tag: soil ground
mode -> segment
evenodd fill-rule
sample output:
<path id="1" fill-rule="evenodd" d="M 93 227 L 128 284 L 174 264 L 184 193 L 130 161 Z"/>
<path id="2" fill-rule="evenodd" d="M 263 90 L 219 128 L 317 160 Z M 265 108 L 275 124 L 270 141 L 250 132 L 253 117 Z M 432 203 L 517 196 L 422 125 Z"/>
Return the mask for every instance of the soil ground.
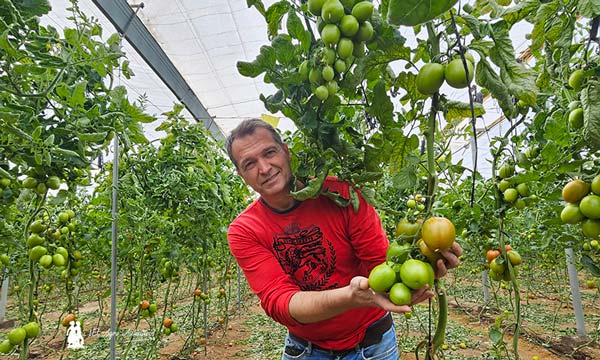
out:
<path id="1" fill-rule="evenodd" d="M 178 355 L 186 340 L 184 331 L 170 336 L 160 351 L 160 360 L 178 360 L 182 359 L 205 360 L 235 359 L 264 360 L 278 359 L 286 330 L 266 317 L 255 296 L 248 294 L 241 310 L 230 314 L 225 322 L 214 326 L 207 338 L 197 337 L 192 355 Z M 572 318 L 573 310 L 561 297 L 522 292 L 522 302 L 527 305 L 525 313 L 537 306 L 554 317 L 553 331 L 548 330 L 551 320 L 524 321 L 518 344 L 520 358 L 528 360 L 536 357 L 549 360 L 566 359 L 587 360 L 600 359 L 600 347 L 591 339 L 582 339 L 573 335 L 574 322 L 563 320 Z M 460 298 L 449 296 L 449 321 L 444 354 L 445 360 L 498 359 L 509 359 L 506 350 L 493 346 L 489 336 L 490 330 L 502 315 L 497 311 L 466 301 L 463 293 Z M 85 359 L 89 357 L 64 350 L 65 328 L 55 326 L 63 314 L 58 311 L 44 313 L 44 320 L 47 325 L 44 338 L 36 340 L 30 354 L 30 359 L 58 360 Z M 424 318 L 407 320 L 401 315 L 394 315 L 402 360 L 412 360 L 416 358 L 413 352 L 418 341 L 423 340 L 423 332 L 419 331 L 419 324 L 425 323 Z M 102 338 L 101 334 L 108 332 L 107 319 L 101 320 L 92 316 L 100 313 L 97 301 L 80 306 L 80 315 L 88 314 L 86 323 L 96 327 L 99 334 L 86 336 L 86 347 Z M 599 317 L 596 297 L 591 294 L 597 290 L 583 289 L 584 295 L 588 295 L 585 305 L 586 316 L 593 319 Z M 511 332 L 507 326 L 502 328 L 504 333 L 503 342 L 508 350 L 512 349 Z M 416 317 L 425 314 L 426 306 L 418 305 L 414 311 Z M 134 323 L 124 323 L 122 329 L 134 329 Z M 14 355 L 0 357 L 0 359 L 15 359 Z M 179 307 L 190 305 L 188 301 L 179 303 Z M 103 345 L 102 352 L 108 353 L 108 345 Z M 135 329 L 142 331 L 146 328 L 143 324 Z M 0 332 L 5 332 L 7 327 L 0 326 Z M 589 333 L 598 333 L 593 329 L 588 329 Z M 104 310 L 109 309 L 106 303 Z"/>

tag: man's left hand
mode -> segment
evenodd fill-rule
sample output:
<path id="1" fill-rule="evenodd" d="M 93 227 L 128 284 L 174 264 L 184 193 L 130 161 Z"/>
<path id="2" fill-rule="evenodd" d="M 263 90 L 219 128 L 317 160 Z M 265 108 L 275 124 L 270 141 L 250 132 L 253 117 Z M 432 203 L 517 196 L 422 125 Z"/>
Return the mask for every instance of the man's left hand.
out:
<path id="1" fill-rule="evenodd" d="M 452 246 L 448 249 L 444 250 L 440 250 L 439 254 L 443 257 L 438 259 L 436 263 L 436 278 L 439 278 L 445 276 L 448 270 L 457 267 L 460 263 L 459 257 L 462 255 L 463 251 L 462 247 L 455 241 Z"/>

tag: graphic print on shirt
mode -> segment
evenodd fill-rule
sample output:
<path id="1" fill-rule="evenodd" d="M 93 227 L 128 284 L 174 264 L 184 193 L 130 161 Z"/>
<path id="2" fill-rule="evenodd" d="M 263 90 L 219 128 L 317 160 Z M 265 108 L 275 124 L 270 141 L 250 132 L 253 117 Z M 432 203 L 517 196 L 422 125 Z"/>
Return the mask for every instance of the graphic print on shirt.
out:
<path id="1" fill-rule="evenodd" d="M 329 279 L 335 270 L 336 264 L 336 260 L 335 251 L 330 241 L 324 238 L 320 228 L 312 224 L 306 228 L 302 229 L 298 223 L 291 223 L 284 228 L 282 234 L 276 234 L 274 237 L 273 247 L 280 265 L 286 273 L 292 276 L 303 291 L 320 290 L 337 287 L 337 284 L 328 284 Z"/>

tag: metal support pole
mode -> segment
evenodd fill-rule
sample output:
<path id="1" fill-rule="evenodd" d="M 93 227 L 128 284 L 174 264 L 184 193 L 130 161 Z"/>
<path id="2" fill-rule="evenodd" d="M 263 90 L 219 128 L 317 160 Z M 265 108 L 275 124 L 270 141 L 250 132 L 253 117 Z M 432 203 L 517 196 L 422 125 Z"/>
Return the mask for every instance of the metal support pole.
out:
<path id="1" fill-rule="evenodd" d="M 112 230 L 111 263 L 111 310 L 110 333 L 110 360 L 116 360 L 116 340 L 117 300 L 117 243 L 118 239 L 117 234 L 117 228 L 118 206 L 117 202 L 118 198 L 118 175 L 119 171 L 118 167 L 119 151 L 119 139 L 117 134 L 115 134 L 114 139 L 113 177 L 112 182 Z"/>
<path id="2" fill-rule="evenodd" d="M 9 278 L 7 273 L 6 271 L 4 279 L 1 286 L 0 297 L 0 322 L 4 321 L 5 319 L 7 302 L 8 292 L 9 282 Z"/>
<path id="3" fill-rule="evenodd" d="M 586 337 L 585 327 L 581 297 L 579 289 L 579 283 L 577 275 L 577 270 L 574 264 L 574 256 L 572 248 L 566 248 L 565 250 L 567 266 L 572 296 L 573 300 L 573 304 L 575 316 L 576 321 L 577 333 L 580 337 Z"/>
<path id="4" fill-rule="evenodd" d="M 484 306 L 487 306 L 490 301 L 489 281 L 488 279 L 489 279 L 488 275 L 489 271 L 488 269 L 485 269 L 482 273 L 483 294 L 484 298 Z"/>

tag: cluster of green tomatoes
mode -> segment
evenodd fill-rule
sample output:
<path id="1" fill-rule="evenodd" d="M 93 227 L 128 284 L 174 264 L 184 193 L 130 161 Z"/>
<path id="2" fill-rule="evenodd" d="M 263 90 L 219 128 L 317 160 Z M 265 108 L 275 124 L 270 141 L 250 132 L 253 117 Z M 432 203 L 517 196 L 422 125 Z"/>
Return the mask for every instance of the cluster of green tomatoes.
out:
<path id="1" fill-rule="evenodd" d="M 424 65 L 420 69 L 416 79 L 416 85 L 417 89 L 421 94 L 429 96 L 439 91 L 440 87 L 443 85 L 444 81 L 451 87 L 459 89 L 467 87 L 469 83 L 473 80 L 475 59 L 471 53 L 467 52 L 464 55 L 466 63 L 466 69 L 460 56 L 455 57 L 446 64 L 432 62 Z M 468 68 L 468 79 L 467 76 L 467 70 Z"/>
<path id="2" fill-rule="evenodd" d="M 517 209 L 521 210 L 525 208 L 527 204 L 527 200 L 536 198 L 531 193 L 529 187 L 526 183 L 519 183 L 511 177 L 516 173 L 513 165 L 506 163 L 500 167 L 499 172 L 500 181 L 498 184 L 498 189 L 503 195 L 503 200 Z"/>
<path id="3" fill-rule="evenodd" d="M 593 239 L 600 239 L 600 175 L 596 175 L 590 183 L 580 179 L 572 180 L 563 187 L 562 194 L 563 199 L 566 203 L 560 215 L 562 222 L 569 224 L 580 224 L 584 235 L 588 238 Z"/>
<path id="4" fill-rule="evenodd" d="M 373 27 L 369 20 L 373 13 L 373 4 L 368 1 L 342 0 L 308 0 L 308 12 L 317 17 L 317 28 L 324 46 L 315 51 L 312 59 L 306 60 L 300 64 L 299 71 L 305 81 L 309 81 L 313 87 L 313 93 L 320 101 L 324 101 L 338 93 L 338 82 L 351 67 L 355 59 L 365 56 L 365 43 L 371 40 L 374 35 Z"/>

